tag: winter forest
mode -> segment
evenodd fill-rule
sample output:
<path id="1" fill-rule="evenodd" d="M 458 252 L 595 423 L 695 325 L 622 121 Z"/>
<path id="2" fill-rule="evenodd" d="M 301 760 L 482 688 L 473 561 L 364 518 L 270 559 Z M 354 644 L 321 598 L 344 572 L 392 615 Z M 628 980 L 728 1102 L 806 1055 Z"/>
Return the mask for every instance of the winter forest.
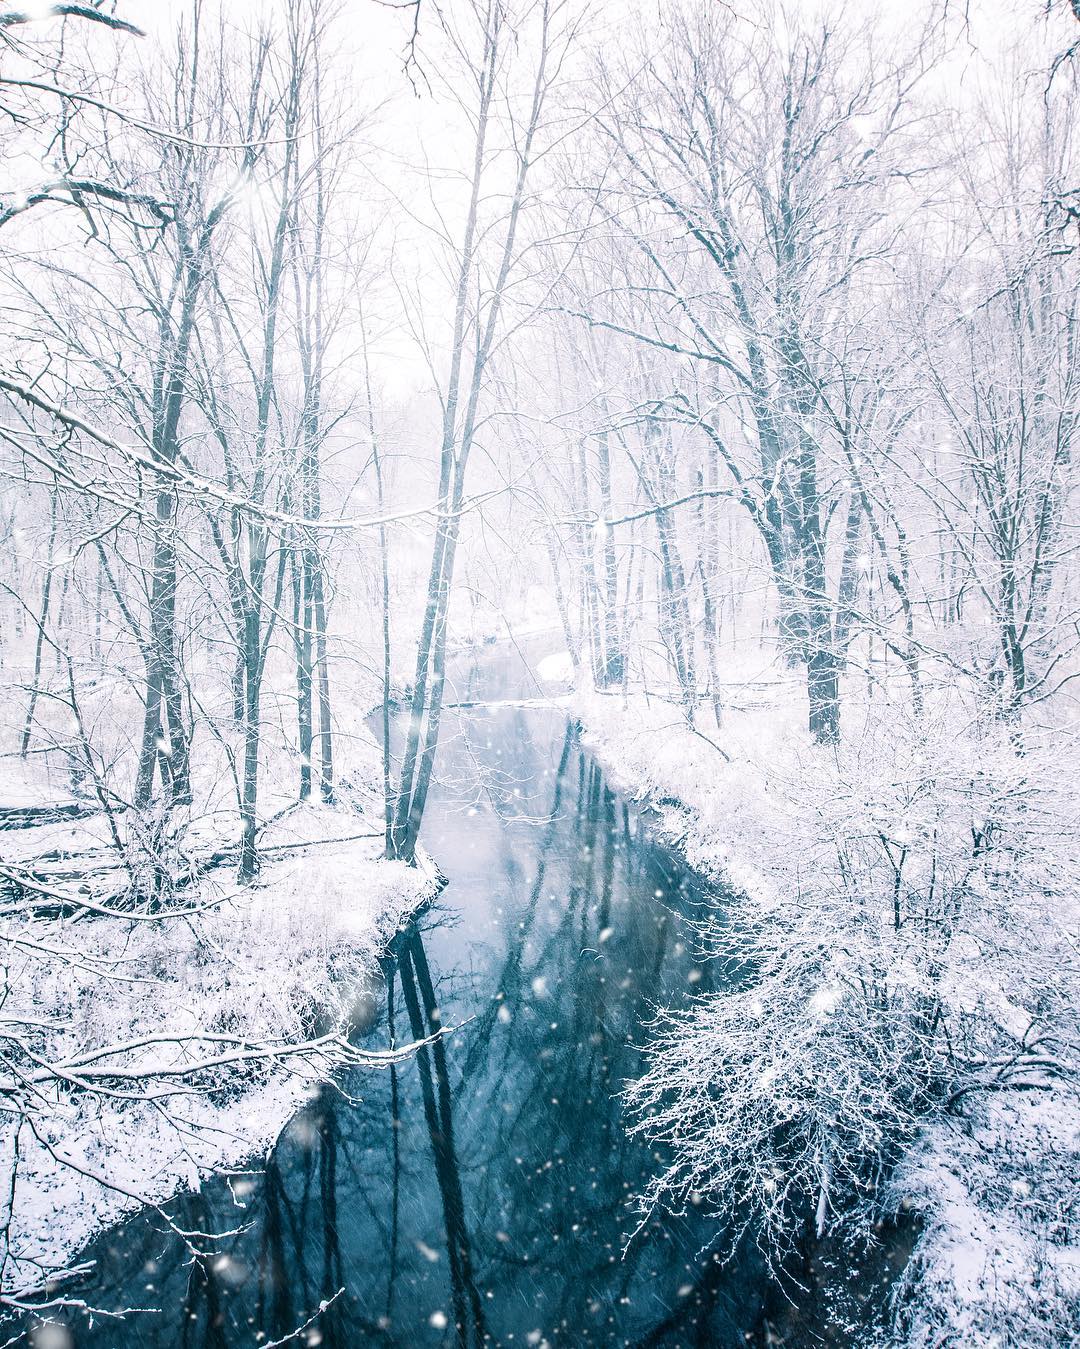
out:
<path id="1" fill-rule="evenodd" d="M 55 1349 L 485 1346 L 1025 1346 L 1080 1345 L 1080 463 L 1080 2 L 1069 0 L 284 0 L 0 0 L 0 1344 Z"/>

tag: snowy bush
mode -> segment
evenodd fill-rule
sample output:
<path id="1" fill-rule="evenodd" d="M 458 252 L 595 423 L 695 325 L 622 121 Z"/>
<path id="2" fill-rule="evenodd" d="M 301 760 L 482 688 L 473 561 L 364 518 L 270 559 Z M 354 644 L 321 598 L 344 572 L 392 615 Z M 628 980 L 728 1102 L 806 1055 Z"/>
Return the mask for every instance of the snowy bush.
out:
<path id="1" fill-rule="evenodd" d="M 738 814 L 738 835 L 726 837 L 748 889 L 728 896 L 701 931 L 705 948 L 732 971 L 729 987 L 656 1022 L 649 1072 L 627 1090 L 639 1130 L 666 1147 L 670 1160 L 643 1197 L 646 1206 L 708 1202 L 736 1234 L 750 1227 L 772 1259 L 781 1258 L 809 1229 L 866 1239 L 888 1206 L 920 1194 L 884 1182 L 934 1119 L 959 1124 L 967 1111 L 1022 1088 L 1044 1093 L 1075 1078 L 1077 979 L 1073 931 L 1063 917 L 1076 912 L 1075 806 L 1047 765 L 1072 759 L 1073 745 L 1028 743 L 1022 754 L 999 727 L 958 732 L 942 714 L 938 722 L 904 722 L 830 752 L 797 743 L 785 752 L 772 744 L 768 761 L 714 775 L 715 787 L 701 805 L 701 820 L 719 828 L 748 775 L 763 779 L 753 811 Z"/>

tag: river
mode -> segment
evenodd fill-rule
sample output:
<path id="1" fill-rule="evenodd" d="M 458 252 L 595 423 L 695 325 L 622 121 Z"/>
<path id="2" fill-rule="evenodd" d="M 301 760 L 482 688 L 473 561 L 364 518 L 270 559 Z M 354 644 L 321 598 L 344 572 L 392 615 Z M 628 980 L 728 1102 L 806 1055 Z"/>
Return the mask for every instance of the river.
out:
<path id="1" fill-rule="evenodd" d="M 327 1346 L 522 1345 L 736 1345 L 759 1335 L 767 1279 L 752 1246 L 724 1266 L 717 1257 L 715 1224 L 691 1205 L 685 1217 L 653 1216 L 642 1228 L 631 1200 L 663 1159 L 625 1132 L 619 1088 L 642 1071 L 646 1025 L 656 1007 L 682 1005 L 711 989 L 720 972 L 696 960 L 688 922 L 706 898 L 703 885 L 654 834 L 648 814 L 614 788 L 579 738 L 568 707 L 547 700 L 517 648 L 507 645 L 459 662 L 421 839 L 450 880 L 436 904 L 399 940 L 382 984 L 360 995 L 364 1045 L 402 1044 L 445 1025 L 457 1028 L 393 1071 L 361 1070 L 326 1088 L 290 1122 L 268 1160 L 249 1171 L 216 1176 L 167 1208 L 178 1227 L 230 1232 L 209 1262 L 193 1262 L 185 1245 L 152 1210 L 132 1217 L 97 1240 L 87 1253 L 95 1269 L 76 1292 L 97 1308 L 154 1307 L 117 1321 L 66 1315 L 78 1346 L 230 1348 L 270 1344 L 309 1322 L 294 1344 Z"/>

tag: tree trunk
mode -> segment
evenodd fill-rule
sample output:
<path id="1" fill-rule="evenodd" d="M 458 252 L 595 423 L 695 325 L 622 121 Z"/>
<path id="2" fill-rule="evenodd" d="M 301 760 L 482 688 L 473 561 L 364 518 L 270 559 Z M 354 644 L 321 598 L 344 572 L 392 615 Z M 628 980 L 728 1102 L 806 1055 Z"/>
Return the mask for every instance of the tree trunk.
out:
<path id="1" fill-rule="evenodd" d="M 598 466 L 598 481 L 600 496 L 600 522 L 598 526 L 602 531 L 602 547 L 604 586 L 604 619 L 603 632 L 604 650 L 601 671 L 604 686 L 618 685 L 623 681 L 625 661 L 620 641 L 617 606 L 618 570 L 612 530 L 602 522 L 612 515 L 610 452 L 608 434 L 606 430 L 599 435 Z"/>
<path id="2" fill-rule="evenodd" d="M 311 794 L 313 737 L 312 726 L 313 699 L 312 678 L 312 612 L 311 579 L 307 549 L 299 550 L 293 549 L 290 554 L 293 600 L 293 627 L 296 662 L 298 741 L 300 764 L 299 799 L 304 802 Z"/>
<path id="3" fill-rule="evenodd" d="M 57 524 L 57 494 L 54 489 L 51 499 L 50 527 L 45 574 L 42 587 L 41 611 L 37 626 L 34 660 L 28 709 L 21 742 L 20 755 L 23 759 L 27 758 L 39 689 L 44 638 L 50 603 Z"/>

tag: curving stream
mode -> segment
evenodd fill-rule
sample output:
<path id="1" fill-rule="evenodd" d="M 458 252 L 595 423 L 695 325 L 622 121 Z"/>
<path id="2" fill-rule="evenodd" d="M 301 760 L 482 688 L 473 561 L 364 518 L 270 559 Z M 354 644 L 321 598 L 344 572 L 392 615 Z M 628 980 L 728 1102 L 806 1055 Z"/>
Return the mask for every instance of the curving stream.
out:
<path id="1" fill-rule="evenodd" d="M 463 663 L 444 725 L 439 782 L 429 798 L 422 840 L 451 880 L 436 905 L 399 940 L 382 986 L 370 991 L 365 1043 L 378 1047 L 428 1034 L 442 1022 L 462 1027 L 391 1072 L 362 1071 L 321 1092 L 287 1127 L 268 1162 L 254 1171 L 216 1177 L 169 1208 L 184 1229 L 238 1230 L 207 1265 L 196 1264 L 155 1213 L 139 1214 L 100 1238 L 86 1254 L 96 1266 L 78 1294 L 97 1307 L 157 1307 L 121 1321 L 68 1318 L 79 1346 L 183 1346 L 218 1349 L 271 1344 L 308 1322 L 324 1299 L 334 1299 L 292 1343 L 316 1345 L 733 1345 L 758 1336 L 767 1280 L 752 1249 L 725 1267 L 709 1252 L 716 1228 L 702 1215 L 653 1219 L 628 1242 L 638 1220 L 628 1201 L 658 1164 L 646 1145 L 624 1134 L 619 1086 L 640 1072 L 643 1025 L 655 1006 L 683 1004 L 708 988 L 720 971 L 696 964 L 685 922 L 703 898 L 702 884 L 650 832 L 648 816 L 614 789 L 578 738 L 566 709 L 543 701 L 528 664 L 511 647 Z"/>

